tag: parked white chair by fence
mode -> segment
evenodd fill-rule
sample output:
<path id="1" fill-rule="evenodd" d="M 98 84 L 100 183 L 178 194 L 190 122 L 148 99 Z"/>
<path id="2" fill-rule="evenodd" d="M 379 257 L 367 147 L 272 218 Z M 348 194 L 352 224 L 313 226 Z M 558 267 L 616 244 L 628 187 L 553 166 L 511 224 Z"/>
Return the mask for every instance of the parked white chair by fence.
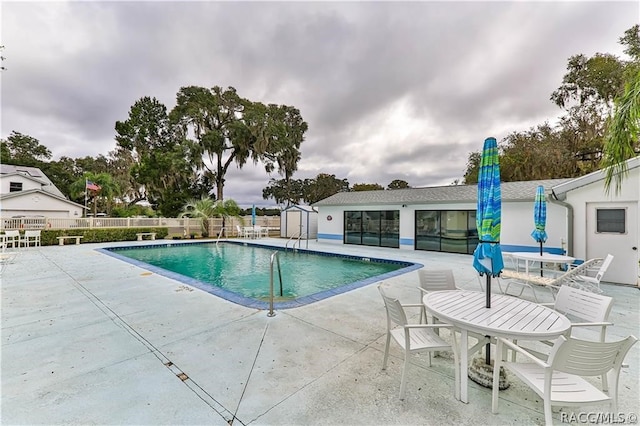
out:
<path id="1" fill-rule="evenodd" d="M 441 328 L 449 328 L 453 331 L 452 326 L 447 324 L 408 324 L 405 308 L 409 307 L 420 308 L 423 304 L 400 304 L 399 300 L 386 295 L 384 289 L 379 284 L 378 288 L 383 299 L 387 315 L 387 329 L 384 358 L 382 370 L 386 370 L 391 338 L 404 350 L 404 364 L 402 374 L 400 390 L 400 400 L 404 399 L 406 391 L 408 366 L 411 354 L 421 352 L 429 352 L 429 366 L 431 366 L 431 352 L 452 351 L 454 355 L 455 376 L 454 383 L 454 392 L 456 399 L 459 399 L 459 364 L 455 338 L 452 338 L 453 345 L 443 340 L 435 331 Z"/>
<path id="2" fill-rule="evenodd" d="M 5 248 L 9 248 L 9 246 L 14 249 L 19 248 L 21 239 L 20 232 L 17 230 L 7 230 L 4 234 L 4 240 Z"/>
<path id="3" fill-rule="evenodd" d="M 492 413 L 498 413 L 499 374 L 501 366 L 513 373 L 543 399 L 545 425 L 553 425 L 552 406 L 578 406 L 582 412 L 584 406 L 600 403 L 609 403 L 609 413 L 616 413 L 620 370 L 624 359 L 629 350 L 637 341 L 636 336 L 630 336 L 623 340 L 615 342 L 594 342 L 561 336 L 556 341 L 546 362 L 541 360 L 523 348 L 503 338 L 497 338 L 496 360 L 494 366 L 492 400 Z M 611 389 L 607 394 L 582 377 L 591 377 L 609 374 Z M 506 349 L 512 350 L 527 358 L 529 362 L 508 362 L 504 360 Z"/>
<path id="4" fill-rule="evenodd" d="M 35 247 L 41 247 L 41 230 L 26 230 L 23 236 L 20 241 L 22 246 L 26 247 L 30 247 L 32 245 Z"/>

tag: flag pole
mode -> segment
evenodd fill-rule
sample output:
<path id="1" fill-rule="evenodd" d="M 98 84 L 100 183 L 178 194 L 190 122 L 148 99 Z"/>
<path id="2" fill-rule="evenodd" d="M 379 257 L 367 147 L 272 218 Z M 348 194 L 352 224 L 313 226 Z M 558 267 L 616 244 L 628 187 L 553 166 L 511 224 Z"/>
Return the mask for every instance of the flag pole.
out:
<path id="1" fill-rule="evenodd" d="M 85 176 L 85 183 L 84 200 L 84 208 L 85 206 L 84 213 L 84 217 L 86 217 L 87 201 L 87 179 Z"/>

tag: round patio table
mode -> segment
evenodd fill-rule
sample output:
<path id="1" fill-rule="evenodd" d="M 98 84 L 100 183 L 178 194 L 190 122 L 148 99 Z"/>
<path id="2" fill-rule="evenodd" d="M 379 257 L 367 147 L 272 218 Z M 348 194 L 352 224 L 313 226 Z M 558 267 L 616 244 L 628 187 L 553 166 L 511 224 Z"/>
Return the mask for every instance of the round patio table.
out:
<path id="1" fill-rule="evenodd" d="M 569 332 L 571 325 L 570 321 L 563 315 L 550 308 L 525 300 L 501 294 L 491 294 L 491 308 L 486 308 L 486 296 L 484 292 L 457 290 L 450 291 L 436 291 L 428 293 L 423 297 L 423 302 L 427 311 L 443 322 L 451 324 L 461 333 L 460 371 L 465 373 L 460 374 L 460 401 L 467 403 L 468 399 L 467 384 L 468 380 L 466 372 L 469 364 L 468 336 L 469 332 L 486 336 L 525 340 L 547 340 L 554 339 Z M 486 342 L 480 342 L 470 349 L 472 354 L 478 351 Z"/>

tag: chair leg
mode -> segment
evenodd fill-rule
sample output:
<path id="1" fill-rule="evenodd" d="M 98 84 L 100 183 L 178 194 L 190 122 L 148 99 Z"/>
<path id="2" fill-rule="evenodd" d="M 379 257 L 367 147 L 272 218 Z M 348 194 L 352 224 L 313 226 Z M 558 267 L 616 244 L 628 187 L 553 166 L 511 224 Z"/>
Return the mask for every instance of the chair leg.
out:
<path id="1" fill-rule="evenodd" d="M 386 342 L 385 347 L 385 351 L 383 361 L 383 365 L 382 370 L 386 370 L 387 366 L 388 357 L 389 351 L 390 341 L 390 337 L 391 337 L 389 332 L 387 332 Z"/>
<path id="2" fill-rule="evenodd" d="M 545 421 L 545 425 L 549 426 L 553 426 L 552 408 L 550 398 L 551 397 L 547 395 L 543 398 L 544 400 L 544 407 Z"/>
<path id="3" fill-rule="evenodd" d="M 406 379 L 409 362 L 410 352 L 407 350 L 405 350 L 405 357 L 402 375 L 401 381 L 400 392 L 400 399 L 404 401 L 406 390 Z"/>

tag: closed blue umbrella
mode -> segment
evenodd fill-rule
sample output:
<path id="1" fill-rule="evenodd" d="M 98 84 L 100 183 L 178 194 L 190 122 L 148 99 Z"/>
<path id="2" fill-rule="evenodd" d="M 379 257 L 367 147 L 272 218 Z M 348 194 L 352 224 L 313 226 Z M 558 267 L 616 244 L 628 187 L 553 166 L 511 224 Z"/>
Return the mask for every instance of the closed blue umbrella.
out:
<path id="1" fill-rule="evenodd" d="M 256 224 L 256 212 L 255 205 L 253 205 L 252 208 L 252 225 L 255 226 Z"/>
<path id="2" fill-rule="evenodd" d="M 480 164 L 478 179 L 478 188 L 476 222 L 479 243 L 474 252 L 473 267 L 482 275 L 486 275 L 486 308 L 491 308 L 491 277 L 498 277 L 504 266 L 500 245 L 501 215 L 501 197 L 500 180 L 499 157 L 496 138 L 487 138 L 484 143 Z M 486 364 L 490 365 L 490 344 L 486 346 Z"/>
<path id="3" fill-rule="evenodd" d="M 481 159 L 478 180 L 478 192 L 476 221 L 479 243 L 474 252 L 473 267 L 482 275 L 486 275 L 486 307 L 491 308 L 491 277 L 497 277 L 501 272 L 504 266 L 501 250 L 499 245 L 501 224 L 501 198 L 500 179 L 499 158 L 496 138 L 487 138 L 484 143 Z"/>
<path id="4" fill-rule="evenodd" d="M 544 191 L 544 187 L 540 185 L 537 188 L 534 204 L 534 224 L 535 228 L 531 234 L 535 241 L 539 243 L 540 247 L 540 254 L 542 257 L 543 251 L 543 244 L 547 239 L 547 234 L 545 230 L 546 224 L 546 199 Z M 542 267 L 540 271 L 541 277 L 543 274 Z"/>

